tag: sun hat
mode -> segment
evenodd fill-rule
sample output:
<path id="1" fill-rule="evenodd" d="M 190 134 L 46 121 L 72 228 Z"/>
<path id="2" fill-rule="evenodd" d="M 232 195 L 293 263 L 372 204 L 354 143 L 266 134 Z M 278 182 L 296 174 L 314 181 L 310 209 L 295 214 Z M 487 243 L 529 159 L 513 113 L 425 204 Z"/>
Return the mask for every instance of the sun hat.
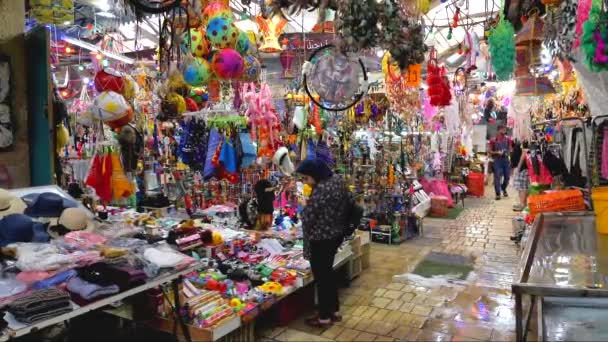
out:
<path id="1" fill-rule="evenodd" d="M 21 198 L 26 203 L 27 207 L 24 212 L 27 215 L 33 217 L 47 217 L 51 218 L 55 217 L 59 217 L 65 208 L 72 208 L 77 207 L 77 203 L 58 194 L 50 192 L 45 192 L 43 193 L 35 193 L 27 195 Z"/>
<path id="2" fill-rule="evenodd" d="M 60 216 L 56 221 L 56 224 L 49 227 L 48 232 L 54 238 L 64 235 L 62 233 L 68 233 L 74 231 L 93 231 L 96 227 L 95 222 L 90 219 L 90 216 L 86 210 L 78 207 L 74 208 L 68 208 L 64 209 Z M 62 227 L 64 229 L 59 229 L 55 228 L 57 225 Z"/>
<path id="3" fill-rule="evenodd" d="M 295 168 L 289 156 L 289 150 L 285 147 L 280 147 L 275 153 L 273 159 L 273 164 L 275 164 L 283 174 L 290 176 L 294 171 Z"/>
<path id="4" fill-rule="evenodd" d="M 88 108 L 92 113 L 94 118 L 99 119 L 104 122 L 110 122 L 123 119 L 129 116 L 131 111 L 131 107 L 124 97 L 119 93 L 112 91 L 103 91 L 93 100 L 93 105 Z"/>
<path id="5" fill-rule="evenodd" d="M 29 217 L 25 215 L 16 213 L 18 214 L 11 214 L 4 217 L 0 220 L 0 247 L 3 247 L 9 244 L 17 242 L 30 242 L 34 241 L 39 242 L 45 242 L 45 237 L 40 234 L 39 235 L 40 227 L 44 227 L 44 225 L 34 221 Z M 48 241 L 48 236 L 46 236 L 46 241 Z"/>
<path id="6" fill-rule="evenodd" d="M 10 214 L 21 213 L 25 211 L 26 207 L 25 203 L 21 199 L 10 192 L 4 189 L 0 189 L 0 218 Z"/>

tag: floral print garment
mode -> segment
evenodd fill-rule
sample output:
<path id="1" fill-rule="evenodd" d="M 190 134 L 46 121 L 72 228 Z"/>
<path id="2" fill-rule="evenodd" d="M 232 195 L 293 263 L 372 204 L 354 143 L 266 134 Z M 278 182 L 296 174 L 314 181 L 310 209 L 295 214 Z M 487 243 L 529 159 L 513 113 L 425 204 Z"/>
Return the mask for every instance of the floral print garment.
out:
<path id="1" fill-rule="evenodd" d="M 302 217 L 304 245 L 304 255 L 308 260 L 310 256 L 309 241 L 328 240 L 342 238 L 344 235 L 346 223 L 345 223 L 347 214 L 349 193 L 343 180 L 338 176 L 335 175 L 330 178 L 319 183 L 314 189 L 303 212 Z"/>

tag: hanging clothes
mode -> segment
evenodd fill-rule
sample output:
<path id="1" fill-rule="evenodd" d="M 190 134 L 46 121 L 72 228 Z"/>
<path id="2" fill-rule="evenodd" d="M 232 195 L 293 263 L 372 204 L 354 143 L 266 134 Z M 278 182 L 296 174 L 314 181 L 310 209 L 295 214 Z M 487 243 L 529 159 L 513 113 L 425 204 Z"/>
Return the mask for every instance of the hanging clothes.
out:
<path id="1" fill-rule="evenodd" d="M 587 167 L 586 150 L 584 147 L 585 142 L 583 132 L 583 128 L 579 127 L 574 127 L 569 133 L 566 139 L 565 162 L 568 172 L 564 177 L 564 183 L 566 186 L 585 187 L 587 183 L 586 173 L 587 175 Z"/>
<path id="2" fill-rule="evenodd" d="M 539 152 L 537 151 L 533 151 L 526 155 L 526 164 L 529 171 L 530 179 L 531 183 L 546 184 L 552 184 L 553 178 L 544 163 Z"/>
<path id="3" fill-rule="evenodd" d="M 601 155 L 601 174 L 602 178 L 607 179 L 608 179 L 608 127 L 604 127 L 601 135 L 602 135 L 603 139 Z"/>
<path id="4" fill-rule="evenodd" d="M 580 171 L 583 175 L 587 174 L 586 153 L 584 146 L 585 142 L 584 140 L 583 129 L 580 127 L 574 127 L 567 135 L 565 148 L 564 159 L 565 164 L 569 173 L 573 173 L 572 167 L 576 165 L 580 167 Z M 578 172 L 575 169 L 574 172 Z"/>

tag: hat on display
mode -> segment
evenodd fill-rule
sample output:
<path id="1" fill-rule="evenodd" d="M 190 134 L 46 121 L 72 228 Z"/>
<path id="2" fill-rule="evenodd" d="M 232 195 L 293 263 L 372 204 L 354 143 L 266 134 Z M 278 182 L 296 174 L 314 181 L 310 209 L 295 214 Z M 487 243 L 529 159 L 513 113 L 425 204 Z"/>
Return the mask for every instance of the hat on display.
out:
<path id="1" fill-rule="evenodd" d="M 4 217 L 0 220 L 0 247 L 3 247 L 9 244 L 19 242 L 48 242 L 48 235 L 43 233 L 44 224 L 33 221 L 30 217 L 22 214 L 11 214 Z"/>
<path id="2" fill-rule="evenodd" d="M 27 207 L 24 212 L 27 215 L 33 217 L 59 217 L 66 208 L 72 208 L 77 207 L 77 203 L 58 194 L 50 192 L 43 193 L 36 193 L 27 195 L 21 198 L 26 203 Z"/>
<path id="3" fill-rule="evenodd" d="M 97 118 L 104 122 L 111 122 L 128 117 L 131 108 L 129 104 L 121 94 L 113 91 L 103 91 L 93 100 L 93 105 L 88 108 L 93 113 L 93 117 Z"/>
<path id="4" fill-rule="evenodd" d="M 25 203 L 18 197 L 14 195 L 9 191 L 4 189 L 0 189 L 0 218 L 10 214 L 21 213 L 25 211 L 26 207 Z"/>
<path id="5" fill-rule="evenodd" d="M 53 226 L 49 227 L 49 233 L 52 237 L 56 238 L 72 231 L 93 231 L 96 227 L 95 222 L 90 219 L 88 212 L 84 209 L 76 207 L 77 208 L 66 208 L 57 220 L 57 224 Z"/>
<path id="6" fill-rule="evenodd" d="M 285 147 L 280 147 L 275 153 L 273 158 L 273 162 L 279 169 L 283 174 L 290 176 L 294 172 L 295 168 L 289 156 L 289 150 Z"/>

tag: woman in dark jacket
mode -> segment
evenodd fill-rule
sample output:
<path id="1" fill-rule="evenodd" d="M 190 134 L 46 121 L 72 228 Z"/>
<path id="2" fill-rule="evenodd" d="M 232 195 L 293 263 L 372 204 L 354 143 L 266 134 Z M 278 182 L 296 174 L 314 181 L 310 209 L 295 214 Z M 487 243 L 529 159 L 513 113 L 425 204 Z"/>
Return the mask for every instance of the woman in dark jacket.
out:
<path id="1" fill-rule="evenodd" d="M 318 317 L 310 318 L 307 323 L 314 326 L 323 327 L 341 319 L 339 312 L 338 292 L 335 273 L 333 266 L 335 255 L 345 236 L 349 194 L 345 184 L 339 176 L 335 176 L 325 163 L 319 160 L 306 160 L 300 164 L 296 172 L 302 176 L 304 183 L 312 187 L 312 193 L 302 214 L 304 246 L 304 255 L 310 262 L 317 289 L 319 313 Z"/>

